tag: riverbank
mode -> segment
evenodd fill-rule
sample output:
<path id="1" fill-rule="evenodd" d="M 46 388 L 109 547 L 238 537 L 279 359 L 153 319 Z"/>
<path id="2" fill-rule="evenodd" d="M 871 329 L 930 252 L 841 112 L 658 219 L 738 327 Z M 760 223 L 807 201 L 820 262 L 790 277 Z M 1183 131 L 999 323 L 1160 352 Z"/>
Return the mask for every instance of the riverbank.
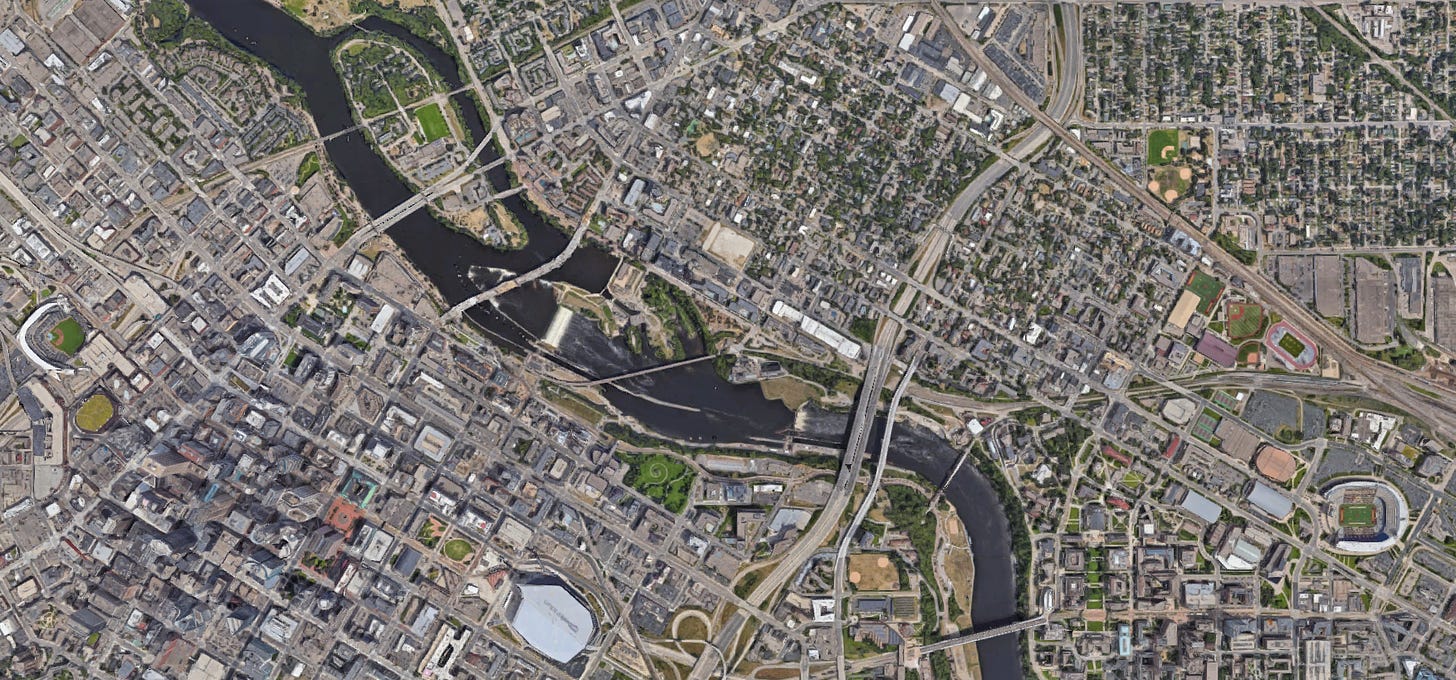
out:
<path id="1" fill-rule="evenodd" d="M 765 398 L 759 385 L 733 385 L 720 378 L 708 361 L 636 378 L 602 390 L 607 402 L 656 440 L 665 439 L 696 456 L 715 450 L 762 458 L 765 450 L 728 444 L 767 444 L 780 450 L 794 427 L 794 412 Z M 320 38 L 290 17 L 259 0 L 188 0 L 189 4 L 226 36 L 300 83 L 320 134 L 343 131 L 353 125 L 348 101 L 327 56 L 335 44 L 351 36 L 348 29 L 331 38 Z M 525 273 L 564 249 L 568 237 L 539 216 L 517 195 L 502 203 L 528 229 L 527 247 L 510 253 L 491 250 L 468 236 L 451 231 L 426 211 L 402 219 L 389 233 L 406 259 L 429 280 L 447 304 L 463 300 L 482 290 L 468 273 L 479 268 Z M 979 628 L 1015 617 L 1016 576 L 1012 567 L 1009 526 L 988 482 L 968 468 L 958 476 L 945 496 L 964 524 L 975 550 L 975 593 L 972 616 Z M 413 194 L 357 131 L 328 141 L 326 151 L 369 215 L 383 215 Z M 535 346 L 558 307 L 548 286 L 529 285 L 471 311 L 468 317 L 501 346 L 521 350 Z M 621 337 L 608 337 L 587 320 L 575 319 L 557 351 L 545 357 L 590 375 L 614 375 L 659 364 L 654 358 L 630 351 Z M 920 427 L 896 427 L 889 463 L 937 481 L 953 464 L 960 451 Z M 584 246 L 549 277 L 594 292 L 604 290 L 619 261 L 601 248 Z M 1021 678 L 1018 638 L 1006 637 L 981 643 L 979 651 L 985 678 Z M 368 30 L 387 32 L 413 44 L 448 79 L 458 68 L 445 52 L 433 49 L 405 29 L 372 19 L 361 22 Z M 817 438 L 842 445 L 848 416 L 831 414 L 838 421 Z M 465 124 L 479 140 L 484 138 L 483 119 L 466 107 Z M 826 455 L 807 461 L 795 456 L 793 461 L 837 469 L 840 457 Z M 509 173 L 502 168 L 489 176 L 497 190 L 509 186 Z"/>
<path id="2" fill-rule="evenodd" d="M 976 466 L 968 465 L 963 467 L 944 489 L 944 501 L 950 504 L 964 527 L 972 553 L 974 584 L 969 617 L 976 630 L 1012 622 L 1018 619 L 1018 591 L 1026 587 L 1023 568 L 1027 563 L 1013 558 L 1013 525 L 1022 520 L 1019 515 L 1008 516 L 992 482 Z M 898 423 L 893 432 L 888 461 L 892 469 L 904 470 L 941 484 L 960 456 L 963 449 L 953 446 L 943 438 L 911 421 Z M 985 679 L 1020 679 L 1023 675 L 1025 648 L 1018 636 L 1004 636 L 978 643 L 975 656 Z M 829 412 L 810 406 L 800 415 L 798 431 L 820 445 L 841 445 L 849 418 L 847 414 Z M 881 419 L 869 447 L 873 450 L 885 429 Z"/>

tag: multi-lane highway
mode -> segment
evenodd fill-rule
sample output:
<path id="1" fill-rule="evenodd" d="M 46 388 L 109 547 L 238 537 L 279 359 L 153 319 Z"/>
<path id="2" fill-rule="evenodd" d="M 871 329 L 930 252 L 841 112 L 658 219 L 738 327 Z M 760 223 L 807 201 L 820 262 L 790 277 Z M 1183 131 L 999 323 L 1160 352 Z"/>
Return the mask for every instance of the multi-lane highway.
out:
<path id="1" fill-rule="evenodd" d="M 1253 268 L 1243 264 L 1215 243 L 1185 217 L 1145 191 L 1140 182 L 1127 175 L 1085 145 L 1079 137 L 1070 132 L 1052 109 L 1044 110 L 1027 96 L 954 22 L 942 2 L 934 0 L 931 4 L 946 23 L 949 32 L 976 65 L 987 73 L 989 81 L 998 85 L 1018 105 L 1033 115 L 1040 127 L 1047 129 L 1071 149 L 1097 167 L 1114 190 L 1119 190 L 1133 197 L 1149 212 L 1185 232 L 1202 246 L 1205 255 L 1224 271 L 1243 280 L 1249 293 L 1273 308 L 1315 340 L 1324 355 L 1338 361 L 1344 371 L 1367 382 L 1373 397 L 1422 416 L 1428 424 L 1448 441 L 1456 438 L 1456 414 L 1445 405 L 1456 400 L 1456 392 L 1417 375 L 1390 366 L 1361 353 L 1340 333 L 1328 325 Z M 1080 47 L 1077 38 L 1063 38 L 1069 45 L 1064 51 L 1062 68 L 1080 70 Z M 1068 6 L 1063 12 L 1065 33 L 1072 34 L 1079 21 Z"/>
<path id="2" fill-rule="evenodd" d="M 746 599 L 756 605 L 760 605 L 783 587 L 807 560 L 838 528 L 851 498 L 878 410 L 879 397 L 893 360 L 893 342 L 899 335 L 897 323 L 886 322 L 886 326 L 895 326 L 890 332 L 882 328 L 881 338 L 889 340 L 872 347 L 837 481 L 824 508 L 816 520 L 800 537 L 769 575 L 763 578 Z"/>
<path id="3" fill-rule="evenodd" d="M 927 282 L 934 274 L 951 241 L 955 229 L 987 191 L 1022 162 L 1031 157 L 1054 138 L 1054 130 L 1042 125 L 1036 125 L 1024 134 L 1014 147 L 973 178 L 954 200 L 926 235 L 914 259 L 915 265 L 910 274 L 917 282 Z M 1060 32 L 1052 37 L 1058 42 L 1053 47 L 1060 56 L 1060 68 L 1046 114 L 1060 121 L 1064 121 L 1079 113 L 1073 106 L 1081 100 L 1082 47 L 1080 12 L 1075 6 L 1064 6 L 1062 10 L 1062 21 Z M 916 296 L 907 292 L 893 307 L 894 313 L 902 315 L 907 312 Z M 939 4 L 942 19 L 955 34 L 962 35 L 960 29 Z M 1010 92 L 1012 84 L 1002 83 L 1003 88 Z"/>
<path id="4" fill-rule="evenodd" d="M 891 320 L 882 320 L 869 353 L 866 369 L 837 480 L 823 508 L 813 522 L 744 599 L 753 607 L 758 607 L 785 587 L 788 582 L 812 558 L 839 527 L 852 496 L 872 431 L 884 383 L 894 362 L 894 349 L 901 335 L 899 324 Z M 723 649 L 731 649 L 745 618 L 742 612 L 735 612 L 721 629 L 714 641 Z M 700 659 L 689 676 L 690 680 L 705 680 L 716 666 L 707 659 Z"/>
<path id="5" fill-rule="evenodd" d="M 847 559 L 850 546 L 858 529 L 872 507 L 881 484 L 888 457 L 896 414 L 900 403 L 912 381 L 919 359 L 918 352 L 920 346 L 918 342 L 911 352 L 911 357 L 889 404 L 886 415 L 886 425 L 882 435 L 878 461 L 864 498 L 850 523 L 844 528 L 835 557 L 833 592 L 835 607 L 833 640 L 842 647 L 844 614 L 840 607 L 844 600 L 844 585 Z M 841 680 L 846 677 L 845 657 L 842 648 L 836 656 L 837 676 Z"/>

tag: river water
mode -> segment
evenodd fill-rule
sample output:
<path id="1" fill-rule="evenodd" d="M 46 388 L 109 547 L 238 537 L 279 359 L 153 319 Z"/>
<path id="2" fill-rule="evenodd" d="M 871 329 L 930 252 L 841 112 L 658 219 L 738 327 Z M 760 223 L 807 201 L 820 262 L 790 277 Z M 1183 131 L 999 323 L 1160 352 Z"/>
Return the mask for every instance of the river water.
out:
<path id="1" fill-rule="evenodd" d="M 1014 622 L 1017 615 L 1016 569 L 1013 563 L 1009 524 L 994 488 L 975 468 L 972 461 L 968 461 L 945 488 L 945 498 L 952 506 L 964 525 L 972 546 L 975 569 L 971 616 L 976 629 L 987 629 Z M 961 454 L 943 438 L 913 423 L 896 422 L 888 454 L 891 466 L 915 472 L 933 483 L 942 484 Z M 983 680 L 1019 680 L 1022 676 L 1022 657 L 1019 637 L 1004 636 L 977 643 Z M 800 438 L 818 444 L 841 445 L 846 443 L 850 414 L 828 412 L 812 408 L 801 419 Z M 882 416 L 877 423 L 869 447 L 872 456 L 877 456 L 883 437 L 885 422 Z"/>
<path id="2" fill-rule="evenodd" d="M 354 127 L 350 105 L 330 57 L 333 47 L 366 31 L 384 33 L 406 42 L 423 54 L 454 90 L 461 86 L 455 59 L 437 47 L 390 22 L 372 18 L 332 36 L 321 37 L 262 0 L 186 0 L 193 10 L 230 40 L 272 65 L 299 84 L 322 136 Z M 621 383 L 623 388 L 604 391 L 615 407 L 660 433 L 692 441 L 748 443 L 767 437 L 781 439 L 792 425 L 792 414 L 779 402 L 767 400 L 754 385 L 732 385 L 718 378 L 711 365 L 706 362 Z M 388 232 L 412 263 L 433 282 L 450 304 L 463 300 L 498 281 L 500 271 L 524 272 L 552 258 L 566 246 L 569 237 L 532 211 L 521 193 L 503 200 L 503 204 L 526 228 L 530 239 L 522 250 L 498 251 L 447 227 L 422 210 L 402 220 Z M 326 142 L 329 158 L 370 215 L 381 216 L 414 193 L 375 152 L 361 131 L 356 131 Z M 557 307 L 548 284 L 531 284 L 471 311 L 470 317 L 500 341 L 523 352 L 530 350 L 549 325 Z M 579 318 L 572 322 L 562 348 L 549 358 L 595 376 L 609 376 L 656 364 L 655 358 L 631 354 L 622 338 L 607 338 L 594 324 Z M 564 265 L 544 278 L 602 292 L 619 261 L 599 247 L 584 243 Z M 487 131 L 470 97 L 459 93 L 455 100 L 474 141 L 482 139 Z M 510 187 L 509 174 L 501 167 L 489 176 L 498 191 Z M 654 399 L 685 405 L 685 409 L 665 407 L 632 394 L 650 394 Z M 479 160 L 485 166 L 499 157 L 489 148 Z"/>
<path id="3" fill-rule="evenodd" d="M 393 23 L 373 18 L 331 36 L 319 36 L 264 0 L 186 0 L 194 12 L 234 43 L 268 63 L 299 84 L 321 135 L 330 135 L 355 125 L 345 91 L 331 63 L 331 49 L 365 31 L 386 33 L 415 47 L 454 90 L 461 86 L 457 64 L 449 54 Z M 657 433 L 691 441 L 737 443 L 782 441 L 794 425 L 794 414 L 777 401 L 767 400 L 755 385 L 732 385 L 718 377 L 709 361 L 637 378 L 605 393 L 615 407 Z M 497 251 L 419 211 L 397 223 L 388 233 L 409 259 L 436 287 L 451 305 L 493 285 L 506 272 L 524 272 L 548 260 L 565 247 L 569 238 L 530 209 L 523 193 L 503 200 L 504 206 L 527 228 L 529 243 L 519 251 Z M 972 615 L 979 627 L 991 627 L 1015 617 L 1015 583 L 1006 520 L 990 484 L 968 467 L 958 475 L 945 496 L 965 523 L 974 547 L 976 570 Z M 603 249 L 585 242 L 564 265 L 539 281 L 471 310 L 469 317 L 508 347 L 532 352 L 556 312 L 550 282 L 565 282 L 594 292 L 602 292 L 619 262 Z M 373 149 L 361 131 L 355 131 L 326 142 L 328 157 L 370 215 L 383 215 L 414 193 Z M 572 321 L 558 351 L 548 358 L 595 376 L 612 375 L 657 364 L 653 357 L 633 354 L 622 339 L 605 336 L 594 323 L 578 317 Z M 938 482 L 954 463 L 958 452 L 942 439 L 915 427 L 896 427 L 890 462 Z M 1005 637 L 979 644 L 983 675 L 988 680 L 1021 678 L 1021 658 L 1017 638 Z M 847 429 L 846 417 L 822 412 L 807 419 L 815 436 L 842 442 Z M 462 93 L 454 98 L 475 146 L 488 132 L 471 98 Z M 490 179 L 497 191 L 510 188 L 510 175 L 502 168 L 491 171 Z M 479 161 L 484 166 L 499 157 L 488 148 Z"/>

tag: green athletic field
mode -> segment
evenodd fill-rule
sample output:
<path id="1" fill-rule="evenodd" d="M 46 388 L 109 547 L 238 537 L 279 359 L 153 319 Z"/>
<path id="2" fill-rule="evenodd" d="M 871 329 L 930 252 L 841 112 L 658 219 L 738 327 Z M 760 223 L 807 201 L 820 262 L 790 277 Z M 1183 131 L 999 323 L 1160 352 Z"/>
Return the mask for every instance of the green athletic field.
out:
<path id="1" fill-rule="evenodd" d="M 84 330 L 74 318 L 69 317 L 56 324 L 50 331 L 49 340 L 54 347 L 67 355 L 74 356 L 83 345 L 85 338 Z"/>
<path id="2" fill-rule="evenodd" d="M 427 143 L 449 136 L 451 132 L 439 105 L 432 103 L 415 110 L 415 116 L 419 121 Z"/>
<path id="3" fill-rule="evenodd" d="M 1185 289 L 1195 293 L 1201 299 L 1197 311 L 1201 314 L 1207 315 L 1212 312 L 1216 303 L 1224 289 L 1224 284 L 1216 278 L 1200 270 L 1195 270 L 1186 284 Z"/>
<path id="4" fill-rule="evenodd" d="M 1175 160 L 1178 156 L 1179 132 L 1175 129 L 1162 129 L 1150 131 L 1148 139 L 1147 152 L 1147 161 L 1150 166 L 1160 166 Z"/>
<path id="5" fill-rule="evenodd" d="M 84 431 L 93 433 L 98 432 L 115 416 L 114 403 L 103 394 L 94 394 L 85 401 L 77 410 L 75 418 L 77 427 Z"/>
<path id="6" fill-rule="evenodd" d="M 1306 347 L 1305 343 L 1303 342 L 1292 333 L 1285 333 L 1278 341 L 1279 347 L 1288 353 L 1292 357 L 1298 357 L 1305 351 Z"/>
<path id="7" fill-rule="evenodd" d="M 1227 308 L 1228 320 L 1228 329 L 1230 337 L 1237 340 L 1257 336 L 1263 328 L 1263 311 L 1261 305 L 1249 303 L 1230 303 Z"/>
<path id="8" fill-rule="evenodd" d="M 1375 520 L 1375 506 L 1371 504 L 1347 504 L 1339 506 L 1339 523 L 1341 527 L 1366 528 L 1374 526 Z"/>

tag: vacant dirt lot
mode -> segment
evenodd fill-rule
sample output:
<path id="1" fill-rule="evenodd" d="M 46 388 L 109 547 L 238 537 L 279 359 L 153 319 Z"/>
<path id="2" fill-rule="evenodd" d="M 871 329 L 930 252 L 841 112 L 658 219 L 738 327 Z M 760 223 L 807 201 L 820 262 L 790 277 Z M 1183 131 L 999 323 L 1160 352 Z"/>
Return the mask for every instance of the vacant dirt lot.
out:
<path id="1" fill-rule="evenodd" d="M 756 246 L 756 241 L 736 230 L 716 222 L 705 234 L 702 246 L 707 253 L 741 271 L 747 263 Z"/>
<path id="2" fill-rule="evenodd" d="M 301 19 L 307 25 L 317 31 L 329 31 L 350 23 L 360 16 L 351 12 L 349 0 L 277 0 L 274 4 L 280 4 L 283 8 Z M 430 0 L 380 0 L 381 4 L 395 6 L 405 9 L 431 6 Z"/>

